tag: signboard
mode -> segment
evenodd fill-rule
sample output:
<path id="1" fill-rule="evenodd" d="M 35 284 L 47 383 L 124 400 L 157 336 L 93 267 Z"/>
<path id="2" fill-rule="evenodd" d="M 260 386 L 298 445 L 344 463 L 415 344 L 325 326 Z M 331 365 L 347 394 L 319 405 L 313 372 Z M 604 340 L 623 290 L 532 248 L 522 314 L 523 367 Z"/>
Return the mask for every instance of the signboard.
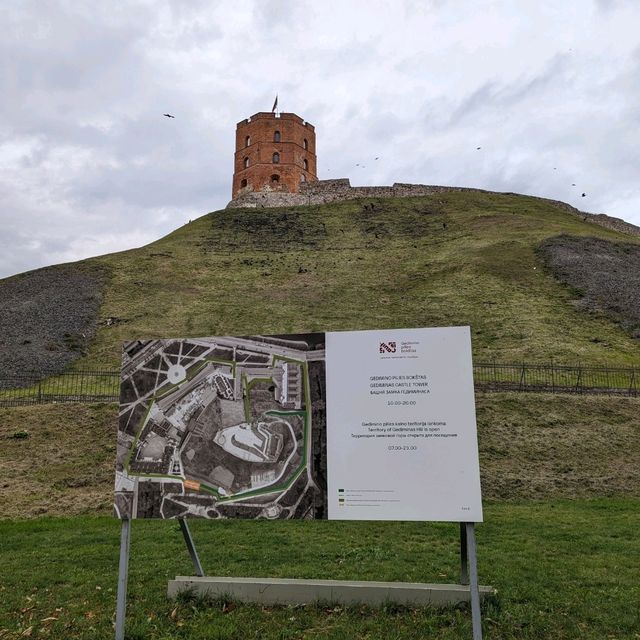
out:
<path id="1" fill-rule="evenodd" d="M 326 343 L 327 383 L 327 406 L 328 518 L 333 519 L 368 520 L 433 520 L 482 522 L 482 514 L 470 336 L 468 327 L 327 333 Z"/>
<path id="2" fill-rule="evenodd" d="M 115 513 L 122 518 L 173 518 L 191 516 L 215 519 L 234 517 L 282 519 L 297 518 L 482 521 L 469 329 L 447 328 L 162 340 L 128 342 L 124 345 L 116 472 Z"/>

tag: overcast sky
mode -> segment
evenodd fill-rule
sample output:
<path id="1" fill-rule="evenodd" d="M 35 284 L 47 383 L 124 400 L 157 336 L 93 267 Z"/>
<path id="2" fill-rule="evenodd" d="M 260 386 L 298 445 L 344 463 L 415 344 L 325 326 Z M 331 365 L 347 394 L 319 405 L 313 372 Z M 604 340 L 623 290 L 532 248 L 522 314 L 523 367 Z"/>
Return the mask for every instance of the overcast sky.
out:
<path id="1" fill-rule="evenodd" d="M 0 277 L 30 269 L 146 244 L 193 218 L 224 207 L 230 198 L 236 122 L 258 111 L 269 111 L 277 91 L 280 110 L 295 112 L 316 126 L 319 178 L 349 177 L 353 185 L 386 185 L 394 181 L 469 186 L 558 198 L 590 212 L 604 212 L 640 225 L 640 3 L 635 0 L 517 0 L 306 1 L 302 0 L 101 2 L 3 0 L 0 9 Z"/>

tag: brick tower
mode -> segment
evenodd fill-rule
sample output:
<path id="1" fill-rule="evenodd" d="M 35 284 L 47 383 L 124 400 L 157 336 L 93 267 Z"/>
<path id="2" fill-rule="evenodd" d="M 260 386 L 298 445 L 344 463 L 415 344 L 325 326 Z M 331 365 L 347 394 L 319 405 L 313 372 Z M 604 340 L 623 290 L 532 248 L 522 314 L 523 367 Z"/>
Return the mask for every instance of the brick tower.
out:
<path id="1" fill-rule="evenodd" d="M 260 112 L 238 123 L 236 131 L 236 145 L 232 191 L 232 199 L 246 192 L 270 191 L 297 192 L 301 182 L 317 181 L 317 174 L 315 148 L 315 128 L 294 113 L 284 113 Z"/>

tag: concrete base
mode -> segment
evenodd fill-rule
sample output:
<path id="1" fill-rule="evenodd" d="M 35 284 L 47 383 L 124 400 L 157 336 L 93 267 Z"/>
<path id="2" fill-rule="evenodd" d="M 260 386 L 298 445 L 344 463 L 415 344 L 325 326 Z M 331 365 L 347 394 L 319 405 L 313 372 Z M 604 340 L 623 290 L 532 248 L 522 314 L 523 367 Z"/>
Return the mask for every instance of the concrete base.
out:
<path id="1" fill-rule="evenodd" d="M 468 585 L 389 582 L 318 580 L 255 578 L 205 577 L 178 577 L 168 583 L 168 596 L 173 599 L 181 592 L 187 591 L 200 596 L 221 597 L 228 597 L 239 601 L 272 605 L 308 604 L 318 601 L 348 605 L 353 604 L 382 605 L 390 602 L 405 605 L 421 605 L 444 606 L 470 601 L 470 590 Z M 493 587 L 479 586 L 481 599 L 494 592 Z"/>

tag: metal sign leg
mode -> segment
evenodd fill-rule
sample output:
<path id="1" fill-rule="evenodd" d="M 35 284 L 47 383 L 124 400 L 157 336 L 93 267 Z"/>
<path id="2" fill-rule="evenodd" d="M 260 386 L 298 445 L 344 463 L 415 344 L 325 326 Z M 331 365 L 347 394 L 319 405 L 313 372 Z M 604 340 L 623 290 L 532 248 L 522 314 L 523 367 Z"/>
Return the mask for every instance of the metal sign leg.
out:
<path id="1" fill-rule="evenodd" d="M 478 579 L 476 545 L 474 523 L 464 523 L 466 532 L 469 567 L 469 578 L 472 618 L 473 640 L 482 640 L 482 632 L 480 602 Z"/>
<path id="2" fill-rule="evenodd" d="M 179 522 L 182 533 L 184 537 L 187 548 L 191 557 L 196 575 L 201 577 L 205 576 L 197 551 L 186 520 L 185 518 L 180 518 Z"/>
<path id="3" fill-rule="evenodd" d="M 467 544 L 466 523 L 460 523 L 460 584 L 468 586 L 469 582 L 468 559 Z"/>
<path id="4" fill-rule="evenodd" d="M 120 548 L 119 569 L 116 610 L 115 640 L 125 640 L 125 625 L 128 573 L 129 562 L 131 519 L 122 519 Z"/>

